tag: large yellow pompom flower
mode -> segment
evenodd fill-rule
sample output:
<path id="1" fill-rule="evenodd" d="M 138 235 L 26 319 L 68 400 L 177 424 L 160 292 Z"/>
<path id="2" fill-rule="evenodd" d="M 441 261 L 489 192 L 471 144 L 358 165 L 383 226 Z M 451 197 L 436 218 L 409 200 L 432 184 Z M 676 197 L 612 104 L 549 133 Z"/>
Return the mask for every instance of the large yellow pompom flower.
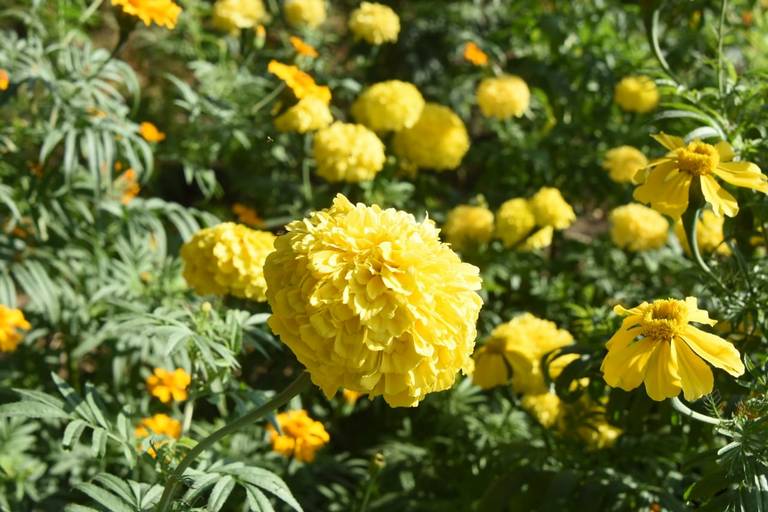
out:
<path id="1" fill-rule="evenodd" d="M 138 17 L 146 26 L 150 26 L 153 22 L 160 26 L 163 26 L 169 29 L 175 28 L 178 17 L 182 10 L 180 6 L 175 3 L 171 0 L 112 0 L 112 5 L 120 6 L 125 13 L 132 16 Z"/>
<path id="2" fill-rule="evenodd" d="M 285 0 L 283 9 L 286 19 L 291 26 L 297 28 L 304 28 L 302 27 L 315 28 L 324 22 L 326 18 L 326 11 L 325 0 Z"/>
<path id="3" fill-rule="evenodd" d="M 217 29 L 235 34 L 239 33 L 242 29 L 252 29 L 268 17 L 262 0 L 217 0 L 213 7 L 213 24 Z"/>
<path id="4" fill-rule="evenodd" d="M 725 218 L 716 216 L 711 210 L 703 210 L 699 217 L 696 230 L 696 238 L 699 249 L 702 253 L 706 253 L 714 251 L 718 254 L 726 256 L 731 254 L 731 250 L 728 244 L 724 243 L 724 234 L 723 230 Z M 675 225 L 675 232 L 685 252 L 690 256 L 691 251 L 682 221 L 679 219 Z"/>
<path id="5" fill-rule="evenodd" d="M 384 43 L 397 41 L 398 36 L 400 29 L 400 21 L 398 15 L 389 7 L 385 5 L 373 2 L 362 2 L 359 7 L 351 13 L 348 25 L 351 31 L 356 37 L 364 40 L 370 44 L 375 45 L 380 45 Z"/>
<path id="6" fill-rule="evenodd" d="M 23 337 L 20 331 L 27 331 L 31 329 L 31 326 L 24 316 L 21 310 L 7 307 L 0 304 L 0 352 L 11 352 L 15 351 Z"/>
<path id="7" fill-rule="evenodd" d="M 275 241 L 275 252 L 268 257 L 265 267 L 268 300 L 273 312 L 268 324 L 307 368 L 313 381 L 330 398 L 340 387 L 381 397 L 391 406 L 416 406 L 428 393 L 447 389 L 452 385 L 459 370 L 466 372 L 471 368 L 471 355 L 476 335 L 475 325 L 482 302 L 476 291 L 480 288 L 479 269 L 461 261 L 448 245 L 440 242 L 437 229 L 431 220 L 418 221 L 410 214 L 396 210 L 350 203 L 343 195 L 337 195 L 331 207 L 287 226 L 287 233 Z"/>
<path id="8" fill-rule="evenodd" d="M 171 371 L 161 368 L 155 368 L 153 373 L 147 377 L 146 382 L 147 387 L 151 395 L 154 396 L 164 403 L 168 403 L 172 401 L 183 401 L 187 399 L 188 395 L 187 389 L 191 382 L 191 376 L 183 369 L 179 368 Z"/>
<path id="9" fill-rule="evenodd" d="M 266 426 L 274 451 L 286 457 L 291 457 L 304 462 L 313 462 L 317 451 L 330 441 L 330 437 L 321 422 L 311 419 L 305 410 L 300 409 L 279 413 L 276 418 L 282 432 L 278 432 L 271 423 Z"/>
<path id="10" fill-rule="evenodd" d="M 715 335 L 706 332 L 694 326 L 691 322 L 713 326 L 717 322 L 710 319 L 706 310 L 699 310 L 696 297 L 688 297 L 685 301 L 673 299 L 656 300 L 652 303 L 645 302 L 629 310 L 617 305 L 614 309 L 615 313 L 625 317 L 620 328 L 606 344 L 608 351 L 601 368 L 606 382 L 611 386 L 629 391 L 638 387 L 643 381 L 649 397 L 658 401 L 677 396 L 682 388 L 686 400 L 694 400 L 711 392 L 713 388 L 713 373 L 705 361 L 737 378 L 746 371 L 738 351 L 732 344 Z"/>
<path id="11" fill-rule="evenodd" d="M 253 230 L 243 225 L 228 222 L 200 230 L 181 247 L 181 256 L 184 263 L 183 275 L 189 285 L 199 294 L 232 295 L 237 297 L 260 301 L 265 301 L 266 283 L 264 279 L 263 268 L 267 256 L 273 249 L 274 236 L 271 232 Z"/>
<path id="12" fill-rule="evenodd" d="M 384 145 L 376 135 L 363 125 L 335 122 L 330 126 L 319 131 L 315 135 L 313 149 L 314 158 L 317 164 L 317 174 L 330 182 L 358 182 L 372 180 L 383 167 L 386 158 Z"/>
<path id="13" fill-rule="evenodd" d="M 644 154 L 634 147 L 625 145 L 614 148 L 606 152 L 602 163 L 602 167 L 609 172 L 609 175 L 612 180 L 619 183 L 632 183 L 634 176 L 648 165 L 648 161 Z"/>
<path id="14" fill-rule="evenodd" d="M 460 205 L 451 210 L 447 215 L 445 224 L 442 231 L 445 236 L 446 241 L 459 250 L 463 250 L 475 244 L 488 242 L 494 234 L 494 214 L 487 208 L 482 206 Z"/>
<path id="15" fill-rule="evenodd" d="M 654 210 L 637 203 L 632 203 L 614 209 L 610 214 L 611 238 L 618 247 L 633 252 L 641 252 L 660 248 L 667 242 L 669 228 L 669 222 L 660 214 Z"/>
<path id="16" fill-rule="evenodd" d="M 424 107 L 425 102 L 420 92 L 413 84 L 397 80 L 392 80 L 377 83 L 364 90 L 351 107 L 351 113 L 358 122 L 377 132 L 396 131 L 412 127 L 418 120 Z"/>
<path id="17" fill-rule="evenodd" d="M 521 117 L 529 107 L 530 99 L 530 91 L 527 84 L 522 78 L 512 75 L 504 75 L 499 77 L 486 78 L 479 85 L 476 92 L 476 99 L 482 113 L 485 117 L 501 119 L 507 119 L 513 117 Z"/>
<path id="18" fill-rule="evenodd" d="M 624 110 L 629 112 L 646 113 L 655 109 L 658 105 L 660 96 L 655 83 L 652 79 L 646 76 L 629 76 L 624 78 L 616 85 L 614 95 L 614 101 Z"/>
<path id="19" fill-rule="evenodd" d="M 396 133 L 394 139 L 394 151 L 404 162 L 406 167 L 427 168 L 439 171 L 445 171 L 454 169 L 459 166 L 470 145 L 469 136 L 463 122 L 450 108 L 434 103 L 426 103 L 418 120 L 413 126 Z"/>
<path id="20" fill-rule="evenodd" d="M 551 226 L 552 228 L 560 230 L 568 228 L 576 218 L 575 213 L 571 205 L 567 203 L 558 189 L 551 187 L 543 187 L 529 199 L 529 204 L 536 220 L 536 224 L 540 226 Z"/>
<path id="21" fill-rule="evenodd" d="M 306 133 L 324 128 L 330 125 L 333 121 L 333 117 L 327 103 L 319 98 L 310 96 L 302 99 L 297 103 L 289 108 L 274 120 L 275 127 L 282 132 Z"/>
<path id="22" fill-rule="evenodd" d="M 652 136 L 669 151 L 667 155 L 652 162 L 643 176 L 638 175 L 635 179 L 643 184 L 634 191 L 635 200 L 648 204 L 658 211 L 677 219 L 687 210 L 689 201 L 689 191 L 692 185 L 700 188 L 704 198 L 711 206 L 717 216 L 726 215 L 733 218 L 738 212 L 739 208 L 734 197 L 717 182 L 715 176 L 732 185 L 751 189 L 768 194 L 768 180 L 756 164 L 742 161 L 733 162 L 734 152 L 728 142 L 722 141 L 713 146 L 698 140 L 686 144 L 682 138 L 662 133 Z"/>

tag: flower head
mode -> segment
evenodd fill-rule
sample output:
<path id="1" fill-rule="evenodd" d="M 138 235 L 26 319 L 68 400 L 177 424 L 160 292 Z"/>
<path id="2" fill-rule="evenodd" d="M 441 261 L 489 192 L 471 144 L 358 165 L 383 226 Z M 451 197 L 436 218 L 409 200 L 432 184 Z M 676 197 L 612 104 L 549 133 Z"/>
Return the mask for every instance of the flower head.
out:
<path id="1" fill-rule="evenodd" d="M 406 165 L 418 168 L 428 168 L 438 171 L 452 170 L 459 166 L 470 145 L 469 136 L 463 122 L 450 108 L 433 103 L 426 103 L 417 122 L 411 128 L 406 128 L 396 133 L 394 139 L 394 150 L 398 157 L 404 160 Z"/>
<path id="2" fill-rule="evenodd" d="M 274 451 L 288 457 L 293 457 L 304 462 L 311 462 L 315 459 L 316 453 L 319 449 L 330 441 L 330 437 L 323 424 L 310 418 L 305 410 L 299 409 L 277 414 L 276 418 L 282 432 L 281 434 L 269 423 L 266 428 Z"/>
<path id="3" fill-rule="evenodd" d="M 723 230 L 725 218 L 716 216 L 710 209 L 702 211 L 698 220 L 696 231 L 697 244 L 700 250 L 705 253 L 714 251 L 719 254 L 726 256 L 731 254 L 731 250 L 728 244 L 724 243 L 724 234 Z M 675 232 L 686 254 L 690 255 L 691 251 L 682 221 L 678 220 L 675 225 Z"/>
<path id="4" fill-rule="evenodd" d="M 611 232 L 611 238 L 618 247 L 633 252 L 640 252 L 661 248 L 666 242 L 668 237 L 669 223 L 663 216 L 654 210 L 637 203 L 633 203 L 615 208 L 610 214 Z"/>
<path id="5" fill-rule="evenodd" d="M 712 326 L 717 322 L 710 319 L 707 312 L 698 308 L 696 297 L 688 297 L 685 301 L 673 299 L 656 300 L 651 303 L 645 302 L 629 310 L 617 305 L 613 311 L 625 317 L 620 328 L 606 344 L 608 351 L 601 368 L 605 380 L 610 386 L 628 390 L 634 389 L 644 382 L 647 393 L 654 400 L 659 401 L 679 395 L 681 388 L 687 401 L 694 400 L 713 391 L 713 373 L 705 361 L 736 377 L 742 375 L 745 370 L 738 351 L 732 344 L 691 324 L 693 322 Z"/>
<path id="6" fill-rule="evenodd" d="M 0 67 L 0 91 L 4 91 L 8 89 L 9 88 L 10 80 L 9 74 L 6 69 L 2 69 Z"/>
<path id="7" fill-rule="evenodd" d="M 311 58 L 315 58 L 319 56 L 317 50 L 311 45 L 307 43 L 300 38 L 295 36 L 291 36 L 289 40 L 294 49 L 299 55 L 306 56 Z"/>
<path id="8" fill-rule="evenodd" d="M 562 402 L 556 393 L 548 392 L 537 394 L 529 394 L 524 396 L 521 401 L 521 406 L 537 419 L 537 420 L 543 427 L 548 428 L 555 426 L 559 422 L 562 412 Z"/>
<path id="9" fill-rule="evenodd" d="M 169 371 L 162 368 L 155 368 L 153 373 L 146 378 L 146 385 L 151 395 L 157 398 L 164 403 L 169 403 L 171 400 L 176 401 L 182 401 L 186 400 L 188 395 L 187 389 L 191 381 L 190 375 L 184 370 L 180 368 L 173 371 Z"/>
<path id="10" fill-rule="evenodd" d="M 264 226 L 264 221 L 255 210 L 241 203 L 234 203 L 231 208 L 232 212 L 236 215 L 239 223 L 258 228 Z"/>
<path id="11" fill-rule="evenodd" d="M 264 301 L 266 284 L 263 273 L 263 266 L 267 256 L 273 249 L 274 235 L 268 232 L 255 230 L 230 222 L 226 222 L 199 231 L 181 247 L 181 256 L 184 263 L 183 275 L 189 285 L 199 294 L 231 295 L 258 301 Z"/>
<path id="12" fill-rule="evenodd" d="M 292 27 L 301 28 L 315 28 L 324 22 L 326 18 L 326 11 L 325 0 L 285 0 L 283 9 L 287 21 Z"/>
<path id="13" fill-rule="evenodd" d="M 359 7 L 351 13 L 349 21 L 349 28 L 355 36 L 373 45 L 380 45 L 384 43 L 396 41 L 400 30 L 400 21 L 398 15 L 389 7 L 382 4 L 371 2 L 362 2 Z"/>
<path id="14" fill-rule="evenodd" d="M 488 62 L 488 58 L 487 54 L 480 49 L 478 45 L 473 42 L 467 42 L 464 47 L 463 52 L 463 56 L 465 60 L 477 66 L 485 66 Z"/>
<path id="15" fill-rule="evenodd" d="M 504 75 L 499 77 L 486 78 L 479 85 L 476 92 L 476 99 L 482 113 L 485 117 L 501 119 L 507 119 L 513 117 L 521 117 L 529 107 L 530 99 L 530 91 L 525 81 L 518 76 L 510 75 Z"/>
<path id="16" fill-rule="evenodd" d="M 330 126 L 319 131 L 315 134 L 313 146 L 313 154 L 317 164 L 317 174 L 330 182 L 358 182 L 372 180 L 383 167 L 386 158 L 383 144 L 374 132 L 362 125 L 336 122 Z"/>
<path id="17" fill-rule="evenodd" d="M 656 108 L 659 102 L 659 94 L 655 82 L 650 78 L 646 76 L 629 76 L 624 78 L 616 85 L 614 95 L 614 101 L 624 110 L 629 112 L 644 113 L 650 112 Z"/>
<path id="18" fill-rule="evenodd" d="M 525 198 L 515 198 L 504 202 L 496 213 L 496 225 L 495 232 L 497 237 L 502 240 L 505 247 L 510 248 L 515 246 L 526 238 L 536 226 L 536 219 L 532 210 L 528 202 Z"/>
<path id="19" fill-rule="evenodd" d="M 425 102 L 420 92 L 413 84 L 396 80 L 391 80 L 377 83 L 365 89 L 352 106 L 351 113 L 357 121 L 378 132 L 389 131 L 397 131 L 411 127 L 418 121 L 424 107 Z"/>
<path id="20" fill-rule="evenodd" d="M 148 142 L 159 142 L 163 141 L 166 137 L 165 133 L 161 132 L 153 123 L 149 122 L 142 122 L 139 126 L 139 134 Z"/>
<path id="21" fill-rule="evenodd" d="M 268 63 L 268 71 L 276 76 L 285 83 L 287 87 L 291 90 L 296 98 L 300 100 L 307 97 L 315 97 L 328 104 L 331 99 L 331 90 L 326 86 L 320 86 L 316 84 L 312 76 L 292 65 L 287 65 L 273 60 Z"/>
<path id="22" fill-rule="evenodd" d="M 290 223 L 286 228 L 288 232 L 276 240 L 274 253 L 268 257 L 265 267 L 268 300 L 273 312 L 268 324 L 309 370 L 313 381 L 330 397 L 341 387 L 375 396 L 381 395 L 390 406 L 416 406 L 428 393 L 450 388 L 459 370 L 467 371 L 476 333 L 475 324 L 482 302 L 476 291 L 480 286 L 479 269 L 462 262 L 449 246 L 440 242 L 437 229 L 431 219 L 419 222 L 410 214 L 396 210 L 350 203 L 343 195 L 337 195 L 331 208 L 314 213 L 307 219 Z"/>
<path id="23" fill-rule="evenodd" d="M 275 127 L 282 132 L 305 133 L 325 128 L 333 122 L 333 117 L 327 103 L 318 97 L 313 96 L 309 96 L 300 100 L 294 105 L 289 108 L 274 120 Z"/>
<path id="24" fill-rule="evenodd" d="M 171 29 L 175 28 L 178 17 L 182 10 L 180 6 L 175 3 L 171 0 L 112 0 L 112 5 L 120 6 L 126 14 L 137 17 L 147 26 L 154 22 L 158 25 Z"/>
<path id="25" fill-rule="evenodd" d="M 119 176 L 115 181 L 115 187 L 119 190 L 121 195 L 120 197 L 122 204 L 129 204 L 139 193 L 141 189 L 139 184 L 136 173 L 132 168 L 129 168 Z"/>
<path id="26" fill-rule="evenodd" d="M 625 145 L 614 148 L 606 152 L 602 165 L 603 168 L 608 171 L 611 179 L 618 183 L 632 183 L 634 176 L 648 165 L 648 161 L 644 154 L 634 147 Z"/>
<path id="27" fill-rule="evenodd" d="M 446 217 L 446 221 L 442 231 L 447 242 L 457 249 L 462 250 L 478 243 L 486 243 L 492 238 L 494 230 L 494 214 L 487 208 L 482 206 L 460 205 L 451 210 Z"/>
<path id="28" fill-rule="evenodd" d="M 27 331 L 31 329 L 31 326 L 24 316 L 21 310 L 10 308 L 0 304 L 0 352 L 11 352 L 15 351 L 23 337 L 20 331 Z"/>
<path id="29" fill-rule="evenodd" d="M 253 29 L 268 18 L 264 5 L 262 0 L 217 0 L 213 7 L 213 25 L 217 28 L 221 30 L 236 34 L 245 29 Z"/>
<path id="30" fill-rule="evenodd" d="M 568 228 L 576 218 L 573 208 L 567 203 L 558 189 L 551 187 L 543 187 L 529 199 L 529 204 L 536 220 L 537 226 L 551 226 L 552 228 L 560 230 Z"/>
<path id="31" fill-rule="evenodd" d="M 738 205 L 734 197 L 718 183 L 715 177 L 735 186 L 747 188 L 768 194 L 768 180 L 756 164 L 742 161 L 733 162 L 734 152 L 728 142 L 722 141 L 713 146 L 698 140 L 686 144 L 682 138 L 661 133 L 652 137 L 670 151 L 667 155 L 651 162 L 646 171 L 636 176 L 635 180 L 643 183 L 634 192 L 635 200 L 648 204 L 658 211 L 677 219 L 687 210 L 689 202 L 689 191 L 692 185 L 700 186 L 704 199 L 711 205 L 715 215 L 734 217 L 739 211 Z"/>
<path id="32" fill-rule="evenodd" d="M 174 439 L 181 438 L 182 426 L 181 422 L 168 416 L 168 415 L 160 413 L 147 418 L 142 419 L 135 429 L 134 434 L 136 438 L 142 439 L 151 436 L 159 436 Z M 153 458 L 156 457 L 156 450 L 153 448 L 149 448 L 148 452 Z M 161 441 L 154 444 L 158 447 L 168 441 Z"/>

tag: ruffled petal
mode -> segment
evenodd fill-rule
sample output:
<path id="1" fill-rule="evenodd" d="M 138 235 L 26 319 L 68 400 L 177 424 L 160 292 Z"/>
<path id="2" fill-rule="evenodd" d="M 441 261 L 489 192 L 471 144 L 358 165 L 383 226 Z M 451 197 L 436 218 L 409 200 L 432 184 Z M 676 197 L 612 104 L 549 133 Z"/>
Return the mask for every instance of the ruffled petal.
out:
<path id="1" fill-rule="evenodd" d="M 612 387 L 618 387 L 625 390 L 631 390 L 637 388 L 642 382 L 645 376 L 650 356 L 654 351 L 655 342 L 648 339 L 634 340 L 636 333 L 624 330 L 620 330 L 612 339 L 613 343 L 601 366 L 605 381 Z"/>
<path id="2" fill-rule="evenodd" d="M 673 358 L 669 342 L 655 342 L 655 349 L 652 353 L 648 361 L 645 377 L 645 387 L 648 394 L 651 399 L 658 401 L 677 396 L 681 389 L 681 384 L 676 361 Z"/>
<path id="3" fill-rule="evenodd" d="M 672 151 L 678 148 L 686 146 L 684 140 L 680 137 L 674 136 L 661 132 L 658 134 L 654 134 L 650 136 L 653 138 L 668 150 Z"/>
<path id="4" fill-rule="evenodd" d="M 683 333 L 681 337 L 697 355 L 714 366 L 724 370 L 733 376 L 738 377 L 744 373 L 745 368 L 738 351 L 731 343 L 715 335 L 703 331 L 689 324 Z"/>
<path id="5" fill-rule="evenodd" d="M 727 162 L 720 163 L 714 171 L 716 175 L 726 182 L 739 187 L 748 188 L 759 191 L 764 193 L 768 193 L 768 178 L 764 175 L 756 164 L 749 162 Z"/>
<path id="6" fill-rule="evenodd" d="M 711 370 L 703 360 L 692 351 L 686 342 L 675 336 L 672 343 L 672 355 L 677 364 L 678 371 L 680 378 L 683 391 L 686 400 L 692 401 L 712 392 L 713 387 L 713 375 Z"/>
<path id="7" fill-rule="evenodd" d="M 738 213 L 739 209 L 738 204 L 733 196 L 727 191 L 711 176 L 705 175 L 700 177 L 701 188 L 706 201 L 712 205 L 712 209 L 716 216 L 720 217 L 724 214 L 729 217 L 733 217 Z"/>

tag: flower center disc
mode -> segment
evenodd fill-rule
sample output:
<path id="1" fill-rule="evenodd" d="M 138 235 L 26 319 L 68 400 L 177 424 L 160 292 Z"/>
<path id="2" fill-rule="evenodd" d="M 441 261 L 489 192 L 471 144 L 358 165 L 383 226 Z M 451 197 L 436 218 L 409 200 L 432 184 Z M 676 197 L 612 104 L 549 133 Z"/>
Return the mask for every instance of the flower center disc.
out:
<path id="1" fill-rule="evenodd" d="M 656 301 L 646 312 L 641 323 L 641 332 L 644 337 L 650 338 L 656 341 L 670 341 L 674 335 L 679 333 L 682 327 L 686 324 L 687 314 L 685 302 L 676 300 L 664 300 L 660 301 Z"/>
<path id="2" fill-rule="evenodd" d="M 720 162 L 719 154 L 714 146 L 699 141 L 695 141 L 688 144 L 685 148 L 681 148 L 677 150 L 677 159 L 680 170 L 693 175 L 704 175 L 711 174 Z"/>

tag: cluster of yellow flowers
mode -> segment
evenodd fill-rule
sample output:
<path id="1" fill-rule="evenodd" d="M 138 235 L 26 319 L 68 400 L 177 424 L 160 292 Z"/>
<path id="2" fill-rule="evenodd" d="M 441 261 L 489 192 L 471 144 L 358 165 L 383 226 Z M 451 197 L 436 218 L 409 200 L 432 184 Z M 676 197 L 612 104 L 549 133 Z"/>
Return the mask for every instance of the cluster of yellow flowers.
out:
<path id="1" fill-rule="evenodd" d="M 16 350 L 23 337 L 20 331 L 27 331 L 31 329 L 31 326 L 24 316 L 21 310 L 5 306 L 0 304 L 0 352 L 12 352 Z"/>
<path id="2" fill-rule="evenodd" d="M 572 207 L 566 202 L 558 189 L 550 187 L 543 187 L 529 199 L 519 198 L 510 199 L 502 204 L 496 214 L 496 236 L 509 248 L 515 247 L 520 250 L 527 251 L 543 248 L 551 244 L 554 230 L 562 230 L 567 228 L 572 224 L 576 217 Z"/>
<path id="3" fill-rule="evenodd" d="M 477 102 L 483 115 L 490 118 L 505 119 L 513 117 L 521 117 L 529 107 L 530 99 L 530 91 L 525 81 L 518 76 L 510 75 L 504 75 L 499 77 L 485 78 L 478 86 L 476 93 Z"/>
<path id="4" fill-rule="evenodd" d="M 263 266 L 267 256 L 273 249 L 274 235 L 270 232 L 254 230 L 242 225 L 227 222 L 199 231 L 181 247 L 181 255 L 184 265 L 183 275 L 189 285 L 199 294 L 232 295 L 238 297 L 259 301 L 265 301 L 266 283 L 264 279 Z"/>
<path id="5" fill-rule="evenodd" d="M 614 243 L 619 247 L 632 252 L 639 252 L 657 249 L 665 245 L 668 237 L 669 223 L 661 214 L 652 209 L 636 203 L 632 203 L 614 209 L 610 214 L 611 236 Z"/>
<path id="6" fill-rule="evenodd" d="M 482 302 L 475 290 L 480 288 L 479 269 L 462 262 L 448 246 L 440 242 L 437 229 L 432 221 L 417 222 L 412 215 L 392 209 L 383 210 L 377 206 L 354 205 L 338 194 L 330 208 L 314 213 L 307 219 L 287 224 L 287 233 L 277 238 L 274 251 L 267 259 L 264 269 L 267 285 L 267 298 L 273 312 L 268 324 L 291 349 L 310 372 L 312 379 L 330 398 L 340 387 L 383 398 L 392 406 L 415 406 L 430 392 L 447 389 L 452 385 L 458 371 L 470 369 L 476 331 L 475 324 Z"/>
<path id="7" fill-rule="evenodd" d="M 616 85 L 614 95 L 614 100 L 624 111 L 639 113 L 646 113 L 655 109 L 659 102 L 660 95 L 655 83 L 650 77 L 642 76 L 629 76 L 624 78 Z"/>
<path id="8" fill-rule="evenodd" d="M 313 462 L 317 451 L 330 441 L 330 437 L 323 424 L 310 418 L 306 411 L 301 409 L 279 413 L 275 417 L 280 427 L 281 433 L 276 430 L 272 424 L 268 424 L 266 428 L 274 451 L 288 457 L 292 457 L 303 462 Z"/>
<path id="9" fill-rule="evenodd" d="M 383 167 L 386 158 L 384 145 L 374 133 L 363 125 L 337 122 L 317 132 L 314 137 L 313 152 L 317 167 L 317 174 L 330 182 L 352 182 L 371 181 Z"/>
<path id="10" fill-rule="evenodd" d="M 348 23 L 350 31 L 358 38 L 364 40 L 370 44 L 375 45 L 379 45 L 389 42 L 395 42 L 398 37 L 400 29 L 400 21 L 398 15 L 389 7 L 385 5 L 373 2 L 362 2 L 358 8 L 352 12 Z"/>
<path id="11" fill-rule="evenodd" d="M 413 84 L 396 80 L 377 83 L 365 89 L 351 107 L 351 113 L 358 122 L 377 132 L 396 131 L 412 127 L 420 118 L 425 102 L 420 92 Z"/>
<path id="12" fill-rule="evenodd" d="M 426 103 L 419 118 L 413 126 L 403 129 L 395 134 L 393 145 L 395 154 L 402 160 L 405 167 L 414 169 L 426 168 L 438 171 L 445 171 L 454 169 L 458 167 L 470 146 L 469 136 L 462 120 L 450 108 L 434 103 Z"/>
<path id="13" fill-rule="evenodd" d="M 217 0 L 213 7 L 212 20 L 213 25 L 218 29 L 233 34 L 237 34 L 244 29 L 253 29 L 263 22 L 267 20 L 268 16 L 262 0 Z"/>
<path id="14" fill-rule="evenodd" d="M 128 15 L 138 17 L 147 27 L 153 23 L 171 29 L 175 28 L 178 17 L 182 10 L 180 6 L 175 3 L 171 0 L 112 0 L 112 5 L 119 6 Z"/>

